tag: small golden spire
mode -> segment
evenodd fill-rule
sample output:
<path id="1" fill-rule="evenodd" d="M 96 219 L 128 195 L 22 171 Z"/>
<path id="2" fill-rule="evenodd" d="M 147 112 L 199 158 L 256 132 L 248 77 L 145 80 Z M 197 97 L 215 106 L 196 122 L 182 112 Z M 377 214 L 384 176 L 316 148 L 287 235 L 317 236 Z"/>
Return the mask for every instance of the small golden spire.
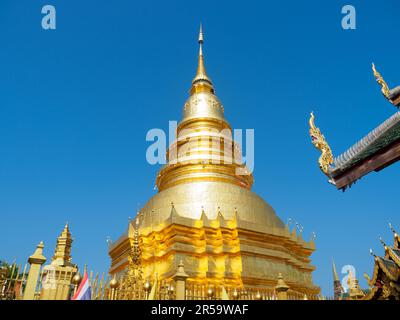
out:
<path id="1" fill-rule="evenodd" d="M 57 242 L 54 255 L 53 254 L 52 263 L 53 265 L 68 266 L 70 265 L 71 259 L 71 248 L 73 240 L 70 232 L 68 222 L 67 222 L 59 237 L 57 238 Z"/>
<path id="2" fill-rule="evenodd" d="M 195 77 L 192 81 L 192 87 L 190 93 L 192 94 L 198 92 L 204 91 L 209 92 L 214 92 L 214 89 L 211 80 L 207 75 L 204 63 L 203 48 L 202 48 L 204 41 L 204 37 L 202 29 L 202 25 L 200 23 L 199 37 L 198 35 L 199 50 L 198 65 L 196 75 Z"/>
<path id="3" fill-rule="evenodd" d="M 205 68 L 204 64 L 204 60 L 202 46 L 204 42 L 204 38 L 202 29 L 202 25 L 200 23 L 199 37 L 198 35 L 199 51 L 199 58 L 198 67 L 197 71 L 196 76 L 201 75 L 207 77 Z"/>
<path id="4" fill-rule="evenodd" d="M 332 258 L 332 268 L 334 281 L 340 281 L 339 277 L 337 273 L 336 267 L 333 257 Z"/>

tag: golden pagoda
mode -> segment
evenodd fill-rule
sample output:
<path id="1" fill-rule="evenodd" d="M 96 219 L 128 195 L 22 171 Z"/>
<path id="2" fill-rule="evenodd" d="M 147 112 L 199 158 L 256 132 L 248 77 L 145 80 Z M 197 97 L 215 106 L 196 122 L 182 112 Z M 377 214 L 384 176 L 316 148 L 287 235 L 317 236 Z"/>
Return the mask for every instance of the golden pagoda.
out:
<path id="1" fill-rule="evenodd" d="M 55 250 L 51 263 L 45 266 L 44 265 L 42 276 L 42 289 L 40 295 L 40 300 L 66 300 L 69 298 L 70 290 L 70 286 L 72 282 L 72 278 L 77 274 L 78 270 L 77 266 L 71 262 L 71 250 L 73 239 L 67 222 L 60 235 L 57 239 Z"/>
<path id="2" fill-rule="evenodd" d="M 243 164 L 238 145 L 232 139 L 231 127 L 224 116 L 224 108 L 215 94 L 214 86 L 205 69 L 203 50 L 203 34 L 200 27 L 198 66 L 190 91 L 190 95 L 183 108 L 183 117 L 177 128 L 177 137 L 167 151 L 167 163 L 160 171 L 156 179 L 158 191 L 139 212 L 137 218 L 129 224 L 128 231 L 108 247 L 111 260 L 110 276 L 126 273 L 136 258 L 131 256 L 140 245 L 140 256 L 141 276 L 145 279 L 169 280 L 173 278 L 179 266 L 183 266 L 189 282 L 210 285 L 222 285 L 227 288 L 243 288 L 251 290 L 273 290 L 277 284 L 278 275 L 284 279 L 291 292 L 300 296 L 315 297 L 321 289 L 313 285 L 312 271 L 316 268 L 310 264 L 310 256 L 315 249 L 314 241 L 304 241 L 301 232 L 297 234 L 295 229 L 291 232 L 276 214 L 272 207 L 251 190 L 253 182 L 253 175 Z M 221 142 L 217 148 L 215 142 Z"/>

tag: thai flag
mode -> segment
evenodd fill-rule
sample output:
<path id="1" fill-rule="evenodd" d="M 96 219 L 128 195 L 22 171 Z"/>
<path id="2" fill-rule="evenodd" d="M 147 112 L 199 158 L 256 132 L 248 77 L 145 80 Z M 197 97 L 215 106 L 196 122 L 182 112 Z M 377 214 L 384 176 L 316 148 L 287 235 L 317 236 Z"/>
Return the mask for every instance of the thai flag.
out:
<path id="1" fill-rule="evenodd" d="M 86 270 L 85 270 L 83 278 L 80 284 L 78 289 L 72 298 L 72 300 L 91 300 L 91 288 L 90 284 Z"/>

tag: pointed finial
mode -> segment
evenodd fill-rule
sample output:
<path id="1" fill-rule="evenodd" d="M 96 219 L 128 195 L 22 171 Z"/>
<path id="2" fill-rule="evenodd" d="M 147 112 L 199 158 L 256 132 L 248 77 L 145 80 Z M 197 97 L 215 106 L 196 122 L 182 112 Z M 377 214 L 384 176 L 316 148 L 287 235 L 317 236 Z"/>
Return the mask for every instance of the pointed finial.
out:
<path id="1" fill-rule="evenodd" d="M 384 247 L 385 250 L 389 249 L 388 248 L 386 244 L 382 238 L 383 237 L 379 236 L 379 239 L 381 243 Z"/>
<path id="2" fill-rule="evenodd" d="M 37 245 L 35 250 L 33 254 L 29 257 L 28 262 L 31 263 L 38 263 L 42 265 L 46 260 L 46 259 L 43 255 L 43 250 L 44 246 L 43 241 L 39 241 L 41 242 Z M 14 265 L 15 263 L 15 258 L 13 263 Z"/>
<path id="3" fill-rule="evenodd" d="M 370 254 L 376 258 L 376 256 L 371 248 L 370 247 L 370 251 L 369 249 Z"/>
<path id="4" fill-rule="evenodd" d="M 332 258 L 332 269 L 333 273 L 334 281 L 340 281 L 339 277 L 337 273 L 336 267 L 333 256 Z"/>
<path id="5" fill-rule="evenodd" d="M 204 42 L 204 37 L 201 23 L 200 26 L 199 34 L 198 38 L 199 48 L 198 67 L 197 70 L 196 75 L 192 82 L 192 87 L 190 91 L 191 95 L 197 92 L 204 92 L 204 91 L 213 93 L 214 89 L 211 81 L 208 77 L 206 73 L 206 71 L 204 63 L 203 51 L 202 46 Z"/>
<path id="6" fill-rule="evenodd" d="M 392 225 L 393 224 L 389 223 L 389 226 L 391 230 L 394 234 L 396 236 L 397 236 L 397 232 L 396 231 Z"/>
<path id="7" fill-rule="evenodd" d="M 205 41 L 204 40 L 202 29 L 202 24 L 200 23 L 199 35 L 198 40 L 199 44 L 201 44 Z"/>

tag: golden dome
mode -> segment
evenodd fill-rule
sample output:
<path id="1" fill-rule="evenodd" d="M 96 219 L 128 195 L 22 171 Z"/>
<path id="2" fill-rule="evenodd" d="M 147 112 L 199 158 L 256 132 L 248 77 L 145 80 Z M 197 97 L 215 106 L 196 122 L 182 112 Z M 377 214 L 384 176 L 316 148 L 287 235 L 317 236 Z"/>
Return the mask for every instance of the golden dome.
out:
<path id="1" fill-rule="evenodd" d="M 176 212 L 179 216 L 193 219 L 200 219 L 203 211 L 207 218 L 211 220 L 216 218 L 219 210 L 224 220 L 233 220 L 236 218 L 241 221 L 270 228 L 284 228 L 284 224 L 275 213 L 274 209 L 255 193 L 244 188 L 229 183 L 217 182 L 202 182 L 195 182 L 176 185 L 161 192 L 152 197 L 142 209 L 143 216 L 141 227 L 143 233 L 151 232 L 154 227 L 162 225 L 171 215 L 171 202 Z"/>

